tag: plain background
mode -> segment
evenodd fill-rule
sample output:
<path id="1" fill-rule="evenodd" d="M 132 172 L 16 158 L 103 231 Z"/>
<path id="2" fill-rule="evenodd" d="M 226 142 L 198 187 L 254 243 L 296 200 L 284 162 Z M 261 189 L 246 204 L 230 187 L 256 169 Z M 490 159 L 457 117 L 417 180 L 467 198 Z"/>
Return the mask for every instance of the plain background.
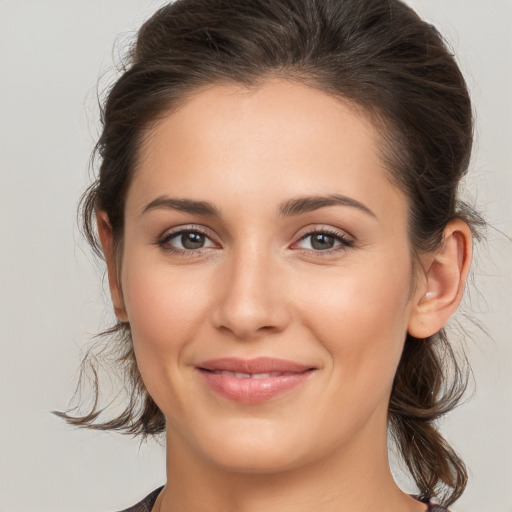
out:
<path id="1" fill-rule="evenodd" d="M 0 0 L 0 512 L 84 512 L 117 510 L 129 506 L 164 481 L 164 451 L 161 446 L 116 435 L 74 430 L 49 413 L 54 409 L 66 409 L 75 387 L 80 359 L 93 334 L 109 323 L 112 317 L 101 283 L 101 271 L 78 233 L 74 216 L 78 197 L 89 181 L 88 158 L 97 134 L 96 84 L 102 74 L 106 83 L 114 75 L 110 67 L 120 50 L 112 50 L 116 37 L 121 49 L 142 21 L 164 2 L 152 0 Z M 472 90 L 477 118 L 476 144 L 470 179 L 466 187 L 491 224 L 488 243 L 480 246 L 466 310 L 486 328 L 488 336 L 473 328 L 467 348 L 477 382 L 475 397 L 444 420 L 442 428 L 470 466 L 471 479 L 467 492 L 454 509 L 461 512 L 512 512 L 512 346 L 510 342 L 512 326 L 512 244 L 499 231 L 512 237 L 512 0 L 410 0 L 413 5 L 439 28 L 453 46 Z"/>

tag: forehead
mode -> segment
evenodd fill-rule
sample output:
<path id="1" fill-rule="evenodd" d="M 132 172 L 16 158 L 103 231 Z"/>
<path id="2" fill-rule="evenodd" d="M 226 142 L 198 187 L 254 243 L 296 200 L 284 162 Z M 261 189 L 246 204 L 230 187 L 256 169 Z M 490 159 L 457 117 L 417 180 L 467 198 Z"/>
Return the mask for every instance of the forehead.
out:
<path id="1" fill-rule="evenodd" d="M 307 85 L 281 80 L 272 80 L 251 88 L 231 84 L 215 85 L 195 92 L 176 109 L 156 123 L 147 133 L 127 201 L 139 207 L 160 195 L 184 196 L 190 199 L 237 202 L 247 210 L 250 197 L 265 197 L 268 204 L 295 196 L 339 193 L 384 210 L 392 202 L 406 203 L 402 192 L 391 183 L 388 171 L 380 155 L 381 139 L 375 127 L 366 116 L 352 105 Z"/>

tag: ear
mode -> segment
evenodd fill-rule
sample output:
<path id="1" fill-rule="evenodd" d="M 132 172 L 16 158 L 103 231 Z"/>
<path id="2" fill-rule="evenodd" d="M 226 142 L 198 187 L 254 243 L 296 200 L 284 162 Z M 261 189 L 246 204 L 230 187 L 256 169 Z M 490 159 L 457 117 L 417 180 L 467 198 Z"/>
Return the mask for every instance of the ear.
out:
<path id="1" fill-rule="evenodd" d="M 122 322 L 127 322 L 128 318 L 125 306 L 121 287 L 119 271 L 114 251 L 114 247 L 112 229 L 107 214 L 102 211 L 96 211 L 97 228 L 103 252 L 107 266 L 109 285 L 112 300 L 115 314 L 118 320 Z"/>
<path id="2" fill-rule="evenodd" d="M 426 254 L 423 259 L 423 269 L 420 276 L 421 284 L 418 285 L 408 329 L 410 335 L 417 338 L 425 338 L 434 334 L 442 328 L 457 309 L 462 298 L 471 261 L 472 249 L 472 236 L 469 226 L 461 220 L 457 219 L 450 222 L 445 228 L 441 245 L 435 252 Z"/>

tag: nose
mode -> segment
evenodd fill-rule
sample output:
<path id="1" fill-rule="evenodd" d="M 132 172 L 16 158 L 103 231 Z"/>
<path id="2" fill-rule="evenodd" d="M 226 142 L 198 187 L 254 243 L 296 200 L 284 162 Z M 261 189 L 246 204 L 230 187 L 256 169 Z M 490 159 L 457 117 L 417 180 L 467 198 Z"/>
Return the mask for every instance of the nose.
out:
<path id="1" fill-rule="evenodd" d="M 290 310 L 287 298 L 285 279 L 283 272 L 268 253 L 258 251 L 252 252 L 250 256 L 242 254 L 234 255 L 225 268 L 220 285 L 219 295 L 212 313 L 212 321 L 217 329 L 228 331 L 241 340 L 248 340 L 263 334 L 282 332 L 290 322 Z"/>

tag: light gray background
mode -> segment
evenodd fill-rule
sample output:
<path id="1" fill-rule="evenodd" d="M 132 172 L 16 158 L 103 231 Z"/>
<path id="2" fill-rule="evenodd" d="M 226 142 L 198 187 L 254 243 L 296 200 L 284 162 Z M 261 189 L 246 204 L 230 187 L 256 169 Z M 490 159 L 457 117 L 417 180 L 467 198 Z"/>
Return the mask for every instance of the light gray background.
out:
<path id="1" fill-rule="evenodd" d="M 77 232 L 74 213 L 79 195 L 88 182 L 88 159 L 97 131 L 96 85 L 99 74 L 109 73 L 116 36 L 121 33 L 121 45 L 162 0 L 0 0 L 0 495 L 0 512 L 84 512 L 117 510 L 131 504 L 164 481 L 164 452 L 155 442 L 140 446 L 138 441 L 115 435 L 72 430 L 48 412 L 66 407 L 74 389 L 81 353 L 93 335 L 112 318 L 99 283 L 101 274 Z M 489 231 L 489 243 L 479 249 L 469 309 L 490 334 L 484 337 L 475 328 L 467 347 L 477 380 L 476 397 L 449 416 L 442 428 L 471 467 L 470 488 L 454 509 L 461 512 L 512 512 L 512 346 L 510 342 L 512 303 L 512 244 L 494 230 Z M 410 0 L 413 5 L 442 31 L 452 44 L 471 87 L 477 116 L 477 143 L 468 187 L 494 227 L 512 236 L 512 0 Z"/>

